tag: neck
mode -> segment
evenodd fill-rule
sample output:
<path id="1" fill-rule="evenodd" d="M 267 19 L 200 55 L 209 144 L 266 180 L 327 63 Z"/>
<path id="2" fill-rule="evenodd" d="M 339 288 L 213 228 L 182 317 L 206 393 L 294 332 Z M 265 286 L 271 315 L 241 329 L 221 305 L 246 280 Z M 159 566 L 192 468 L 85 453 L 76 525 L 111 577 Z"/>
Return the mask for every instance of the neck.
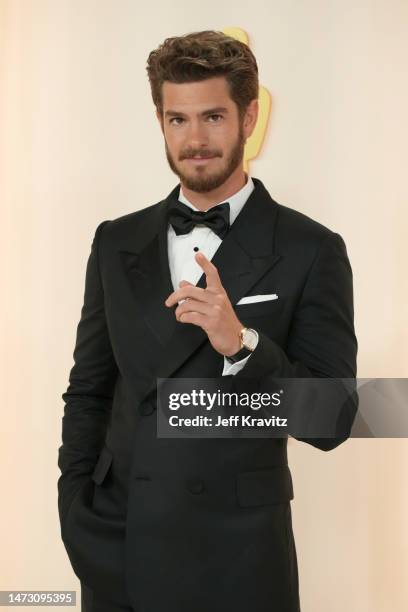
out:
<path id="1" fill-rule="evenodd" d="M 201 211 L 206 211 L 213 206 L 222 201 L 227 199 L 239 191 L 247 183 L 247 176 L 244 171 L 242 166 L 240 165 L 234 172 L 220 187 L 205 193 L 200 193 L 189 189 L 181 182 L 183 193 L 191 204 Z"/>

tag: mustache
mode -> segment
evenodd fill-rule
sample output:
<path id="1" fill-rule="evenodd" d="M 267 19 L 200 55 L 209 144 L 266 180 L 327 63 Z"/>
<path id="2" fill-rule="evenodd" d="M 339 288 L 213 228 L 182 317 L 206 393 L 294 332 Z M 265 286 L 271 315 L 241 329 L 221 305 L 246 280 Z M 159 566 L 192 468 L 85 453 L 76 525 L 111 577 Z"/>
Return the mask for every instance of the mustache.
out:
<path id="1" fill-rule="evenodd" d="M 222 156 L 220 152 L 218 151 L 214 152 L 208 151 L 199 150 L 201 151 L 189 151 L 185 153 L 180 156 L 180 160 L 191 158 L 197 156 L 214 157 L 218 156 Z"/>

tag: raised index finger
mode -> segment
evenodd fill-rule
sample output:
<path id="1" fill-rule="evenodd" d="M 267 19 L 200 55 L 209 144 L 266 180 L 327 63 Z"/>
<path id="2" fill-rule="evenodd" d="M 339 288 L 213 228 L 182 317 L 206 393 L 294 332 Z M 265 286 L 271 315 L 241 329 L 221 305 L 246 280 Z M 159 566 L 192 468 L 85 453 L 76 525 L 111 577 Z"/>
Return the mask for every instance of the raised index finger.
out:
<path id="1" fill-rule="evenodd" d="M 219 275 L 218 270 L 214 264 L 206 258 L 206 257 L 201 251 L 195 254 L 195 259 L 202 269 L 206 276 L 206 283 L 207 289 L 214 289 L 218 290 L 222 285 Z"/>

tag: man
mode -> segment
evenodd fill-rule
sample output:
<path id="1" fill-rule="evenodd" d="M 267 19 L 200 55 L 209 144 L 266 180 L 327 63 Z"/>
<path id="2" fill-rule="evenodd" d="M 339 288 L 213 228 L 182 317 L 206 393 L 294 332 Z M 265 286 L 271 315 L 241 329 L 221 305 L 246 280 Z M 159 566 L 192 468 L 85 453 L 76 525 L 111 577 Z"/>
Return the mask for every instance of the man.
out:
<path id="1" fill-rule="evenodd" d="M 232 610 L 236 612 L 296 612 L 300 611 L 297 560 L 291 520 L 292 479 L 287 462 L 287 438 L 163 438 L 156 435 L 156 378 L 206 378 L 228 376 L 251 379 L 266 376 L 295 378 L 356 377 L 356 343 L 353 325 L 352 273 L 342 237 L 306 216 L 274 201 L 261 181 L 243 172 L 244 145 L 257 123 L 258 73 L 255 57 L 246 45 L 219 32 L 206 31 L 168 39 L 148 57 L 148 74 L 168 161 L 180 182 L 163 201 L 97 226 L 87 267 L 84 302 L 78 329 L 69 386 L 62 399 L 66 402 L 59 459 L 59 507 L 62 537 L 74 570 L 81 581 L 83 610 L 95 612 L 131 611 L 142 612 L 200 612 Z M 343 442 L 345 438 L 304 440 L 326 451 Z"/>

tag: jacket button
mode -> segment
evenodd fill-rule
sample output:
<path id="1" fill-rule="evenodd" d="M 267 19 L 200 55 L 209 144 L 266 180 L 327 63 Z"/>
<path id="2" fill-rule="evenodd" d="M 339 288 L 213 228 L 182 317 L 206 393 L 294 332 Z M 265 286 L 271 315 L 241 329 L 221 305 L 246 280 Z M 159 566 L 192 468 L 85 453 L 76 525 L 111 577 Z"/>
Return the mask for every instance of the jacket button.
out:
<path id="1" fill-rule="evenodd" d="M 139 410 L 142 415 L 145 416 L 151 415 L 154 411 L 155 410 L 155 406 L 150 402 L 146 403 L 142 403 L 139 409 Z"/>
<path id="2" fill-rule="evenodd" d="M 187 481 L 187 487 L 190 492 L 194 494 L 199 494 L 203 492 L 205 488 L 204 482 L 201 480 L 191 480 Z"/>

